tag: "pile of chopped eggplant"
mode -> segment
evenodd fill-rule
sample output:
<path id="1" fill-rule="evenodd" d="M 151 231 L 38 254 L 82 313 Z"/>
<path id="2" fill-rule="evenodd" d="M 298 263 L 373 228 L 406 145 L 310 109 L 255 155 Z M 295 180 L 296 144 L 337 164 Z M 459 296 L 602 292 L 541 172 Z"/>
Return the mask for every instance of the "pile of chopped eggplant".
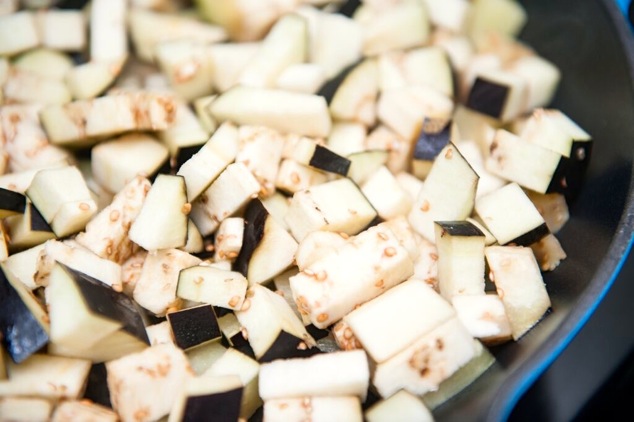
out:
<path id="1" fill-rule="evenodd" d="M 567 256 L 556 235 L 569 219 L 568 206 L 580 192 L 593 138 L 562 111 L 548 108 L 562 75 L 554 65 L 516 38 L 525 23 L 527 14 L 515 0 L 239 0 L 95 0 L 88 1 L 0 0 L 0 421 L 247 421 L 354 421 L 433 420 L 432 411 L 482 374 L 495 360 L 487 347 L 522 338 L 552 307 L 542 273 L 554 270 Z"/>

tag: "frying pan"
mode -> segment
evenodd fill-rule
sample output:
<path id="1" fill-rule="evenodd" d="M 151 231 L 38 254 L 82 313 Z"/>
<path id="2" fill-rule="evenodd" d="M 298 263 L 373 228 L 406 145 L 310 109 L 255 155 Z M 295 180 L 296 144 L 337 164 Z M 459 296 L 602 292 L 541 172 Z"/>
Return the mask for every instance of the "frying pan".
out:
<path id="1" fill-rule="evenodd" d="M 633 156 L 634 151 L 634 40 L 629 25 L 622 16 L 613 0 L 524 0 L 523 4 L 530 17 L 521 37 L 541 55 L 556 64 L 562 72 L 562 80 L 552 106 L 562 110 L 593 135 L 595 143 L 591 162 L 582 194 L 570 205 L 571 219 L 558 236 L 569 257 L 554 272 L 545 274 L 545 280 L 552 302 L 552 310 L 539 324 L 520 340 L 490 349 L 498 361 L 472 384 L 433 413 L 438 420 L 506 420 L 520 397 L 557 357 L 583 326 L 613 283 L 632 245 L 634 224 Z"/>

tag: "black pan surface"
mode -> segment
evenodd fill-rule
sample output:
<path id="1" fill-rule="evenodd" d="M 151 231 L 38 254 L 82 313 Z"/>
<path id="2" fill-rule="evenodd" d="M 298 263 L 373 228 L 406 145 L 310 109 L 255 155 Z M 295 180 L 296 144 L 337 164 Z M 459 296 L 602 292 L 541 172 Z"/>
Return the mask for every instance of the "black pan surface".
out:
<path id="1" fill-rule="evenodd" d="M 614 281 L 632 245 L 634 222 L 633 165 L 634 141 L 634 40 L 627 23 L 612 0 L 524 0 L 524 5 L 530 18 L 521 37 L 541 55 L 555 63 L 562 72 L 562 81 L 552 107 L 561 109 L 594 136 L 595 141 L 592 159 L 584 190 L 571 207 L 571 219 L 558 236 L 569 257 L 557 270 L 544 276 L 553 305 L 552 311 L 543 321 L 520 340 L 492 349 L 498 361 L 473 384 L 434 412 L 436 420 L 506 420 L 514 406 L 525 391 L 556 358 L 583 326 Z"/>

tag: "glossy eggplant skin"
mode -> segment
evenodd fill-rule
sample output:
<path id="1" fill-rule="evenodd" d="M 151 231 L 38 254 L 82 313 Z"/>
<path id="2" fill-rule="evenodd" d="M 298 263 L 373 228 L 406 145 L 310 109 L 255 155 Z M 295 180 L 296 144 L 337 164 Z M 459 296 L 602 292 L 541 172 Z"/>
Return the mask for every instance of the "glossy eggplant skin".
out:
<path id="1" fill-rule="evenodd" d="M 435 420 L 478 420 L 497 421 L 506 419 L 521 396 L 557 357 L 585 323 L 615 279 L 631 245 L 634 226 L 633 160 L 634 148 L 634 40 L 631 29 L 619 12 L 614 0 L 520 0 L 530 17 L 521 37 L 541 55 L 558 66 L 562 73 L 562 79 L 552 106 L 562 110 L 592 135 L 595 140 L 587 174 L 577 197 L 570 201 L 571 219 L 557 236 L 569 257 L 554 271 L 545 275 L 545 280 L 552 302 L 552 311 L 522 339 L 491 349 L 498 362 L 467 389 L 434 412 Z"/>

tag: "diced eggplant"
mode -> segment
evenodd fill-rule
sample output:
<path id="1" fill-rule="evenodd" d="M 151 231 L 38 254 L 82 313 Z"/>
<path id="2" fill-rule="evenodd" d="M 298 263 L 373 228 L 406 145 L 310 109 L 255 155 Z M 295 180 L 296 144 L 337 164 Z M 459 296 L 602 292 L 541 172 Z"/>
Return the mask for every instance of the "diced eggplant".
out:
<path id="1" fill-rule="evenodd" d="M 248 279 L 250 284 L 264 283 L 285 270 L 293 263 L 298 244 L 295 240 L 268 212 L 259 199 L 254 199 L 248 204 L 244 216 L 245 222 L 242 246 L 233 267 Z"/>
<path id="2" fill-rule="evenodd" d="M 8 217 L 5 220 L 6 228 L 8 236 L 8 246 L 11 251 L 18 251 L 34 247 L 41 244 L 47 240 L 55 238 L 55 234 L 50 226 L 33 204 L 29 201 L 25 209 L 25 213 Z"/>
<path id="3" fill-rule="evenodd" d="M 304 164 L 302 164 L 292 159 L 284 159 L 280 164 L 275 184 L 276 188 L 292 194 L 299 191 L 307 189 L 311 187 L 326 182 L 328 178 L 327 174 L 321 171 Z"/>
<path id="4" fill-rule="evenodd" d="M 553 98 L 561 78 L 560 71 L 555 65 L 543 58 L 536 55 L 531 55 L 517 59 L 512 65 L 512 72 L 519 75 L 524 78 L 527 82 L 528 91 L 527 110 L 533 110 L 534 108 L 547 106 Z"/>
<path id="5" fill-rule="evenodd" d="M 555 234 L 566 224 L 570 217 L 569 210 L 565 198 L 562 194 L 556 193 L 541 194 L 531 191 L 525 191 L 529 198 L 533 203 L 536 208 L 543 217 L 548 228 L 551 233 Z"/>
<path id="6" fill-rule="evenodd" d="M 144 177 L 138 176 L 126 184 L 120 192 L 116 194 L 111 203 L 94 217 L 86 226 L 85 231 L 78 234 L 75 239 L 79 243 L 99 256 L 121 264 L 134 254 L 138 247 L 128 236 L 132 223 L 138 216 L 151 186 L 150 182 Z"/>
<path id="7" fill-rule="evenodd" d="M 358 397 L 348 396 L 303 396 L 305 397 L 272 399 L 265 401 L 263 413 L 265 420 L 272 422 L 299 422 L 308 419 L 314 422 L 327 422 L 335 420 L 342 420 L 353 422 L 361 422 L 363 418 L 360 401 Z"/>
<path id="8" fill-rule="evenodd" d="M 90 40 L 89 44 L 90 50 L 90 58 L 94 61 L 124 61 L 128 55 L 128 35 L 126 29 L 126 18 L 128 7 L 126 0 L 111 1 L 107 0 L 97 0 L 91 3 L 90 12 Z"/>
<path id="9" fill-rule="evenodd" d="M 145 326 L 138 309 L 130 298 L 122 293 L 113 290 L 102 282 L 87 275 L 76 271 L 57 263 L 50 272 L 49 284 L 45 291 L 51 326 L 51 342 L 58 346 L 58 354 L 81 356 L 83 351 L 90 352 L 91 347 L 99 343 L 111 345 L 113 354 L 117 357 L 122 353 L 140 350 L 147 346 L 148 342 Z M 115 342 L 120 350 L 115 350 Z"/>
<path id="10" fill-rule="evenodd" d="M 365 143 L 368 150 L 382 150 L 388 152 L 388 157 L 386 165 L 394 174 L 405 171 L 409 171 L 411 156 L 411 149 L 413 144 L 408 140 L 404 138 L 385 125 L 379 124 L 376 128 L 369 133 Z"/>
<path id="11" fill-rule="evenodd" d="M 146 326 L 146 330 L 150 345 L 152 346 L 160 344 L 170 343 L 174 344 L 175 342 L 174 334 L 172 333 L 172 329 L 168 320 L 166 320 L 156 324 Z"/>
<path id="12" fill-rule="evenodd" d="M 0 397 L 13 396 L 31 396 L 50 399 L 78 399 L 82 394 L 91 364 L 87 360 L 39 354 L 35 354 L 26 360 L 18 364 L 8 362 L 8 368 L 9 379 L 5 381 L 0 381 Z"/>
<path id="13" fill-rule="evenodd" d="M 175 102 L 175 109 L 174 118 L 170 125 L 166 128 L 159 130 L 158 135 L 159 139 L 167 146 L 172 158 L 171 162 L 173 168 L 178 168 L 193 156 L 208 141 L 210 134 L 202 125 L 194 113 L 185 102 L 179 100 Z"/>
<path id="14" fill-rule="evenodd" d="M 197 198 L 218 176 L 235 158 L 238 148 L 238 130 L 232 123 L 225 123 L 218 128 L 207 142 L 189 159 L 182 164 L 178 170 L 177 175 L 184 176 L 187 188 L 187 197 L 190 202 Z"/>
<path id="15" fill-rule="evenodd" d="M 382 166 L 387 164 L 389 155 L 387 150 L 376 149 L 374 150 L 366 150 L 351 154 L 347 157 L 350 161 L 350 167 L 347 176 L 360 186 L 377 170 Z"/>
<path id="16" fill-rule="evenodd" d="M 517 117 L 527 110 L 527 96 L 526 81 L 521 77 L 511 73 L 495 69 L 481 72 L 476 78 L 469 92 L 466 106 L 481 113 L 499 120 L 503 122 L 507 122 Z"/>
<path id="17" fill-rule="evenodd" d="M 305 269 L 320 259 L 333 252 L 346 243 L 348 236 L 329 231 L 318 230 L 310 233 L 300 242 L 295 257 L 295 261 L 300 271 Z"/>
<path id="18" fill-rule="evenodd" d="M 217 123 L 210 114 L 208 110 L 209 106 L 215 99 L 217 95 L 211 95 L 207 96 L 200 97 L 194 100 L 192 104 L 195 113 L 201 125 L 204 130 L 211 134 L 215 133 L 218 126 Z"/>
<path id="19" fill-rule="evenodd" d="M 159 42 L 154 49 L 154 56 L 161 70 L 168 78 L 171 86 L 178 95 L 188 102 L 203 96 L 210 95 L 213 91 L 213 68 L 207 53 L 205 44 L 188 38 Z"/>
<path id="20" fill-rule="evenodd" d="M 337 154 L 346 157 L 350 159 L 349 155 L 363 152 L 365 149 L 365 142 L 367 135 L 367 129 L 363 124 L 354 122 L 335 122 L 327 140 L 327 148 Z"/>
<path id="21" fill-rule="evenodd" d="M 486 258 L 491 272 L 490 277 L 495 284 L 497 292 L 504 305 L 511 328 L 513 339 L 517 340 L 538 322 L 544 315 L 551 305 L 550 299 L 543 281 L 539 266 L 530 248 L 522 247 L 498 246 L 490 246 L 485 249 Z"/>
<path id="22" fill-rule="evenodd" d="M 399 240 L 392 231 L 382 223 L 367 230 L 352 238 L 343 246 L 312 264 L 290 280 L 294 298 L 301 313 L 310 316 L 311 321 L 317 328 L 325 328 L 343 317 L 357 306 L 370 300 L 410 277 L 415 269 L 408 251 L 401 245 Z"/>
<path id="23" fill-rule="evenodd" d="M 189 253 L 196 254 L 203 253 L 205 250 L 205 242 L 200 232 L 196 226 L 191 219 L 188 219 L 187 224 L 187 239 L 186 243 L 183 247 L 179 248 L 184 251 Z"/>
<path id="24" fill-rule="evenodd" d="M 48 284 L 50 273 L 56 262 L 98 280 L 116 291 L 122 291 L 121 272 L 121 268 L 119 264 L 100 257 L 90 251 L 75 243 L 68 241 L 64 242 L 53 240 L 45 242 L 43 250 L 39 253 L 35 268 L 36 271 L 33 277 L 35 285 L 40 286 L 47 286 Z"/>
<path id="25" fill-rule="evenodd" d="M 123 291 L 127 296 L 132 296 L 136 285 L 142 273 L 143 265 L 147 256 L 148 252 L 142 249 L 140 249 L 122 262 L 121 266 L 122 278 L 121 276 Z"/>
<path id="26" fill-rule="evenodd" d="M 323 97 L 307 94 L 295 93 L 274 89 L 265 89 L 240 86 L 236 86 L 222 94 L 209 106 L 212 116 L 220 122 L 228 120 L 238 124 L 257 125 L 265 125 L 275 130 L 309 136 L 322 137 L 327 136 L 331 128 L 331 120 L 326 102 Z M 269 105 L 271 104 L 277 104 L 273 110 Z"/>
<path id="27" fill-rule="evenodd" d="M 292 159 L 298 163 L 310 166 L 316 169 L 341 175 L 346 176 L 351 162 L 348 159 L 321 145 L 315 140 L 304 137 L 291 136 L 287 138 L 286 144 L 283 151 L 282 157 Z"/>
<path id="28" fill-rule="evenodd" d="M 236 156 L 236 162 L 241 162 L 250 170 L 261 185 L 260 196 L 265 197 L 269 196 L 276 190 L 274 185 L 278 172 L 279 165 L 285 145 L 285 140 L 282 134 L 263 126 L 241 126 L 238 131 L 239 151 Z"/>
<path id="29" fill-rule="evenodd" d="M 128 355 L 116 360 L 106 363 L 108 386 L 110 391 L 113 408 L 124 422 L 139 420 L 157 420 L 169 413 L 177 398 L 176 392 L 184 391 L 187 382 L 193 375 L 186 356 L 182 350 L 173 345 L 165 344 L 151 347 L 142 352 Z"/>
<path id="30" fill-rule="evenodd" d="M 488 32 L 494 31 L 513 36 L 517 35 L 523 27 L 527 18 L 526 12 L 521 4 L 514 0 L 477 0 L 472 3 L 470 20 L 468 22 L 468 33 L 473 38 L 477 38 L 478 35 Z"/>
<path id="31" fill-rule="evenodd" d="M 511 329 L 503 303 L 497 294 L 479 294 L 477 295 L 457 295 L 452 298 L 451 302 L 459 319 L 472 336 L 479 339 L 488 345 L 502 343 L 511 339 Z"/>
<path id="32" fill-rule="evenodd" d="M 370 5 L 364 5 L 355 12 L 354 19 L 361 24 L 363 32 L 363 54 L 370 56 L 392 50 L 405 49 L 424 45 L 428 40 L 430 29 L 429 17 L 425 5 L 421 2 L 407 1 L 398 3 L 388 8 L 374 8 Z"/>
<path id="33" fill-rule="evenodd" d="M 497 240 L 500 245 L 513 244 L 523 246 L 527 246 L 538 241 L 549 233 L 547 225 L 539 212 L 518 184 L 511 183 L 501 188 L 481 197 L 476 200 L 475 211 L 485 226 Z"/>
<path id="34" fill-rule="evenodd" d="M 234 163 L 229 165 L 193 203 L 190 217 L 194 222 L 203 236 L 207 236 L 216 230 L 222 221 L 233 214 L 251 199 L 257 196 L 260 189 L 260 184 L 246 166 L 242 163 Z"/>
<path id="35" fill-rule="evenodd" d="M 243 387 L 243 391 L 240 412 L 240 417 L 247 419 L 251 417 L 262 404 L 261 400 L 258 393 L 258 377 L 260 364 L 241 352 L 233 348 L 229 348 L 226 352 L 206 370 L 204 376 L 220 376 L 235 375 L 239 377 Z"/>
<path id="36" fill-rule="evenodd" d="M 211 342 L 195 348 L 186 351 L 187 357 L 193 371 L 197 376 L 203 375 L 205 371 L 225 353 L 227 349 L 219 342 Z"/>
<path id="37" fill-rule="evenodd" d="M 516 182 L 523 187 L 541 193 L 552 190 L 556 187 L 561 189 L 565 186 L 558 185 L 563 179 L 556 174 L 557 170 L 565 170 L 565 164 L 561 165 L 563 157 L 558 153 L 533 143 L 525 141 L 518 136 L 504 130 L 497 130 L 490 146 L 490 153 L 485 162 L 486 169 L 492 173 L 512 182 Z"/>
<path id="38" fill-rule="evenodd" d="M 199 258 L 182 251 L 175 249 L 167 249 L 148 253 L 143 265 L 141 274 L 135 286 L 133 296 L 135 301 L 143 307 L 156 315 L 164 315 L 169 307 L 174 307 L 179 308 L 181 301 L 176 295 L 179 273 L 183 269 L 197 265 L 202 261 Z"/>
<path id="39" fill-rule="evenodd" d="M 412 171 L 415 176 L 424 180 L 427 176 L 435 159 L 442 150 L 451 142 L 456 142 L 457 135 L 454 131 L 456 127 L 449 121 L 440 128 L 431 121 L 425 119 L 413 149 L 413 156 Z"/>
<path id="40" fill-rule="evenodd" d="M 40 10 L 35 16 L 35 22 L 41 37 L 41 42 L 43 46 L 53 49 L 71 52 L 83 51 L 87 44 L 86 27 L 86 19 L 84 13 L 79 10 L 69 10 L 49 9 L 47 10 Z"/>
<path id="41" fill-rule="evenodd" d="M 218 322 L 223 335 L 221 342 L 224 345 L 228 347 L 239 348 L 248 344 L 247 340 L 243 335 L 242 327 L 234 313 L 230 312 L 219 317 Z M 249 357 L 254 357 L 253 353 L 249 353 Z"/>
<path id="42" fill-rule="evenodd" d="M 530 245 L 536 258 L 542 271 L 553 271 L 563 260 L 567 258 L 567 255 L 556 237 L 552 234 L 548 234 L 537 242 Z"/>
<path id="43" fill-rule="evenodd" d="M 309 31 L 309 59 L 311 63 L 315 63 L 324 70 L 325 79 L 332 79 L 348 66 L 356 62 L 361 58 L 362 41 L 362 30 L 358 23 L 346 16 L 339 14 L 330 13 L 314 8 L 303 7 L 298 9 L 298 13 L 307 19 Z"/>
<path id="44" fill-rule="evenodd" d="M 45 106 L 48 105 L 61 105 L 71 101 L 71 95 L 64 81 L 57 80 L 44 77 L 32 72 L 22 70 L 18 68 L 13 68 L 9 73 L 3 88 L 3 92 L 4 96 L 8 102 L 36 104 Z"/>
<path id="45" fill-rule="evenodd" d="M 83 398 L 111 409 L 112 407 L 110 400 L 110 394 L 107 383 L 107 371 L 104 363 L 92 363 L 86 384 L 85 390 L 83 394 Z"/>
<path id="46" fill-rule="evenodd" d="M 314 94 L 318 92 L 325 82 L 324 69 L 317 64 L 309 63 L 300 63 L 289 66 L 280 74 L 275 83 L 275 87 L 284 90 L 308 94 Z"/>
<path id="47" fill-rule="evenodd" d="M 266 362 L 276 359 L 297 356 L 309 356 L 313 354 L 314 340 L 307 332 L 303 324 L 296 316 L 290 307 L 281 296 L 258 284 L 253 284 L 247 292 L 247 297 L 241 310 L 235 313 L 244 330 L 243 334 L 251 346 L 257 359 L 261 362 Z"/>
<path id="48" fill-rule="evenodd" d="M 478 185 L 476 193 L 476 198 L 478 198 L 502 187 L 507 184 L 506 180 L 488 171 L 485 167 L 485 159 L 482 152 L 482 146 L 475 141 L 468 140 L 464 140 L 459 143 L 461 153 L 479 177 Z"/>
<path id="49" fill-rule="evenodd" d="M 337 345 L 341 350 L 345 351 L 358 350 L 362 350 L 363 346 L 360 342 L 354 335 L 352 330 L 344 318 L 340 321 L 333 325 L 331 332 L 334 339 Z"/>
<path id="50" fill-rule="evenodd" d="M 302 63 L 306 60 L 308 47 L 308 31 L 306 19 L 296 14 L 287 14 L 280 18 L 268 32 L 256 54 L 251 58 L 240 75 L 239 85 L 261 88 L 273 88 L 278 78 L 285 69 L 292 65 Z"/>
<path id="51" fill-rule="evenodd" d="M 215 313 L 211 305 L 201 305 L 173 312 L 168 312 L 166 316 L 172 331 L 176 345 L 185 350 L 210 342 L 220 340 L 221 333 Z"/>
<path id="52" fill-rule="evenodd" d="M 24 214 L 27 203 L 27 198 L 23 194 L 6 189 L 0 187 L 0 218 L 4 218 L 8 216 L 19 214 Z"/>
<path id="53" fill-rule="evenodd" d="M 209 44 L 224 41 L 227 36 L 226 32 L 218 26 L 209 24 L 182 14 L 162 13 L 147 8 L 133 7 L 128 12 L 128 26 L 136 57 L 147 62 L 153 62 L 156 46 L 162 42 L 178 40 L 188 40 L 199 43 Z"/>
<path id="54" fill-rule="evenodd" d="M 181 270 L 178 279 L 178 286 L 175 294 L 180 298 L 197 302 L 205 303 L 229 309 L 240 310 L 243 304 L 248 284 L 247 280 L 242 274 L 232 271 L 227 271 L 208 266 L 198 265 Z"/>
<path id="55" fill-rule="evenodd" d="M 291 11 L 296 6 L 296 2 L 292 1 L 278 0 L 266 0 L 255 3 L 244 3 L 240 1 L 234 0 L 219 2 L 212 0 L 197 0 L 196 2 L 199 12 L 204 19 L 221 26 L 226 30 L 231 39 L 238 41 L 251 41 L 261 39 L 275 22 L 284 14 Z"/>
<path id="56" fill-rule="evenodd" d="M 419 398 L 405 390 L 401 390 L 388 398 L 384 399 L 370 407 L 365 413 L 365 420 L 369 422 L 374 422 L 407 421 L 432 422 L 434 419 L 430 411 L 423 402 Z"/>
<path id="57" fill-rule="evenodd" d="M 438 258 L 438 279 L 440 292 L 445 299 L 449 301 L 454 297 L 460 295 L 483 295 L 485 290 L 485 282 L 484 278 L 485 268 L 484 250 L 485 246 L 485 236 L 476 226 L 467 221 L 436 221 L 435 226 L 436 242 Z"/>
<path id="58" fill-rule="evenodd" d="M 225 376 L 203 376 L 188 379 L 182 391 L 177 396 L 169 415 L 168 422 L 174 422 L 203 420 L 213 415 L 214 420 L 222 422 L 231 422 L 239 419 L 243 392 L 242 384 L 238 376 L 232 375 Z"/>
<path id="59" fill-rule="evenodd" d="M 116 422 L 119 420 L 117 414 L 109 408 L 83 400 L 79 401 L 64 401 L 56 407 L 51 419 L 51 422 L 62 422 L 70 420 L 89 420 L 93 422 Z"/>
<path id="60" fill-rule="evenodd" d="M 6 15 L 0 16 L 0 55 L 7 55 L 11 56 L 38 46 L 41 43 L 33 13 L 26 11 L 22 11 Z"/>
<path id="61" fill-rule="evenodd" d="M 130 240 L 147 250 L 154 250 L 183 247 L 186 243 L 187 237 L 188 215 L 192 205 L 187 202 L 185 180 L 182 176 L 159 175 L 152 185 L 138 215 L 132 224 L 128 233 Z"/>
<path id="62" fill-rule="evenodd" d="M 49 421 L 53 410 L 53 403 L 47 399 L 22 397 L 5 397 L 0 399 L 0 414 L 2 418 L 14 422 L 45 422 Z"/>
<path id="63" fill-rule="evenodd" d="M 352 69 L 338 87 L 330 103 L 330 112 L 334 119 L 341 121 L 356 122 L 363 124 L 367 127 L 373 127 L 376 121 L 376 101 L 378 94 L 378 69 L 376 61 L 371 59 L 366 59 Z"/>
<path id="64" fill-rule="evenodd" d="M 354 335 L 375 363 L 380 363 L 384 362 L 423 336 L 454 316 L 455 312 L 446 301 L 423 281 L 410 279 L 368 302 L 362 305 L 344 317 L 343 321 L 348 324 Z"/>
<path id="65" fill-rule="evenodd" d="M 294 194 L 285 220 L 295 238 L 300 241 L 309 233 L 316 230 L 325 230 L 345 233 L 351 235 L 358 233 L 368 225 L 377 215 L 376 211 L 355 183 L 349 179 L 341 179 L 311 187 L 307 190 L 301 191 Z"/>
<path id="66" fill-rule="evenodd" d="M 476 227 L 484 234 L 485 238 L 485 245 L 490 246 L 497 243 L 497 240 L 492 234 L 485 226 L 481 219 L 477 215 L 473 218 L 468 218 L 465 220 L 472 224 Z"/>
<path id="67" fill-rule="evenodd" d="M 381 396 L 387 398 L 401 389 L 416 395 L 421 395 L 427 392 L 436 390 L 442 381 L 448 378 L 460 368 L 466 364 L 475 356 L 476 348 L 471 336 L 455 316 L 423 336 L 393 357 L 377 366 L 373 378 L 373 383 Z"/>
<path id="68" fill-rule="evenodd" d="M 260 43 L 256 42 L 247 42 L 243 43 L 225 43 L 211 44 L 208 48 L 209 59 L 213 62 L 214 71 L 213 75 L 214 81 L 214 88 L 221 93 L 226 91 L 238 84 L 238 79 L 243 69 L 260 48 Z"/>
<path id="69" fill-rule="evenodd" d="M 430 391 L 423 395 L 423 401 L 430 410 L 434 410 L 462 391 L 486 371 L 490 367 L 495 363 L 495 358 L 479 341 L 474 339 L 473 343 L 475 350 L 475 354 L 473 358 L 448 378 L 442 382 L 436 391 Z"/>
<path id="70" fill-rule="evenodd" d="M 434 230 L 434 221 L 458 221 L 463 220 L 471 214 L 474 204 L 479 177 L 470 166 L 455 145 L 449 144 L 439 154 L 432 167 L 409 215 L 409 221 L 416 231 L 427 239 L 433 241 L 435 237 Z"/>
<path id="71" fill-rule="evenodd" d="M 48 316 L 35 297 L 19 280 L 15 280 L 9 275 L 5 274 L 4 268 L 0 273 L 0 332 L 2 336 L 2 342 L 13 361 L 20 363 L 38 351 L 48 343 L 50 329 L 48 321 Z"/>
<path id="72" fill-rule="evenodd" d="M 88 100 L 79 100 L 58 106 L 49 106 L 43 109 L 40 114 L 42 124 L 52 143 L 61 145 L 84 146 L 94 144 L 99 137 L 116 135 L 125 132 L 136 130 L 163 130 L 167 128 L 174 122 L 176 111 L 175 101 L 172 95 L 146 92 L 120 92 Z"/>
<path id="73" fill-rule="evenodd" d="M 232 217 L 224 220 L 220 224 L 214 236 L 214 243 L 215 261 L 228 261 L 233 262 L 239 254 L 243 244 L 245 221 L 242 217 Z"/>
<path id="74" fill-rule="evenodd" d="M 300 358 L 280 360 L 261 365 L 259 379 L 259 395 L 265 402 L 272 399 L 299 398 L 306 396 L 355 396 L 365 401 L 370 377 L 368 362 L 365 352 L 357 350 L 355 351 L 345 351 L 322 354 L 307 358 Z"/>
<path id="75" fill-rule="evenodd" d="M 407 216 L 411 209 L 413 202 L 407 192 L 403 190 L 392 173 L 384 166 L 380 166 L 373 174 L 369 176 L 361 186 L 361 190 L 376 211 L 379 217 L 385 220 L 389 220 L 401 216 Z"/>
<path id="76" fill-rule="evenodd" d="M 111 192 L 118 193 L 133 179 L 138 176 L 151 177 L 165 164 L 169 157 L 168 149 L 151 135 L 139 133 L 126 135 L 97 145 L 91 150 L 91 169 L 97 183 Z"/>

